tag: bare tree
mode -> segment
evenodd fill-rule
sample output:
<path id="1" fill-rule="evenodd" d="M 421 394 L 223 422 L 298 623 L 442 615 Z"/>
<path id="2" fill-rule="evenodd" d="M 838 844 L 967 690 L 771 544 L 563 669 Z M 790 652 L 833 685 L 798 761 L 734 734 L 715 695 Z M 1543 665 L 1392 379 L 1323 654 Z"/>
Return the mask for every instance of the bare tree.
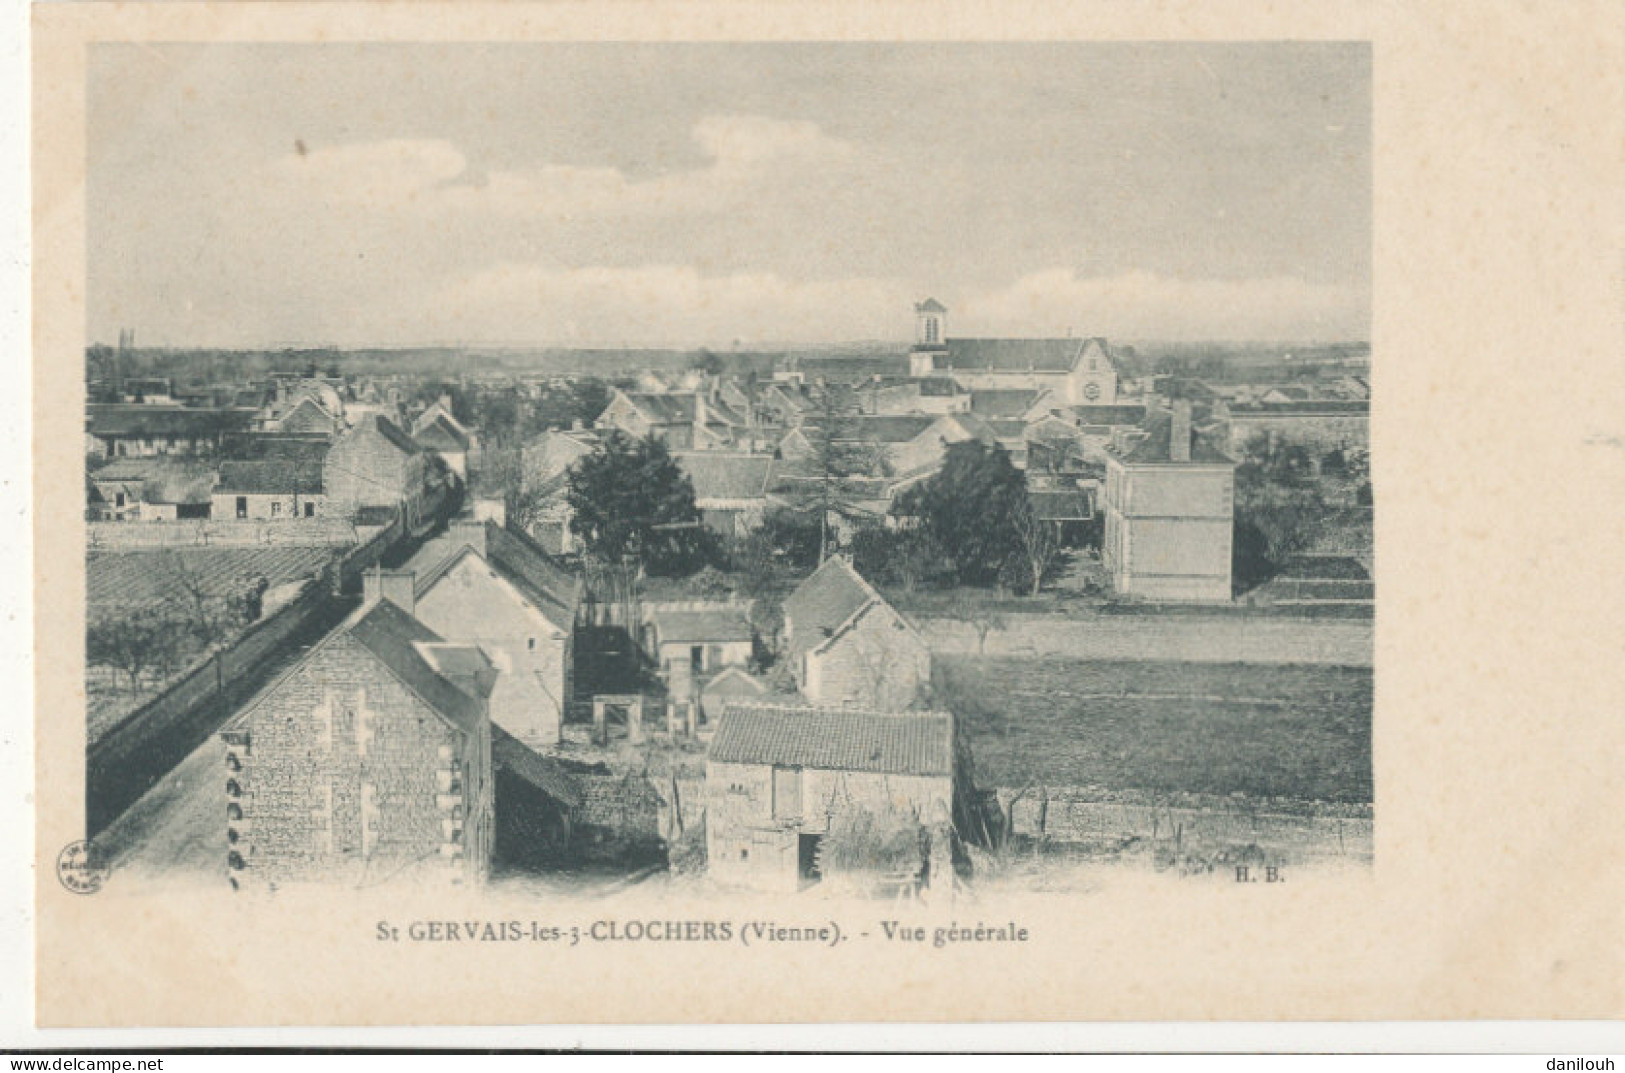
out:
<path id="1" fill-rule="evenodd" d="M 1055 523 L 1039 516 L 1029 498 L 1024 498 L 1013 513 L 1012 522 L 1030 585 L 1030 595 L 1037 595 L 1045 578 L 1059 558 L 1060 542 Z"/>

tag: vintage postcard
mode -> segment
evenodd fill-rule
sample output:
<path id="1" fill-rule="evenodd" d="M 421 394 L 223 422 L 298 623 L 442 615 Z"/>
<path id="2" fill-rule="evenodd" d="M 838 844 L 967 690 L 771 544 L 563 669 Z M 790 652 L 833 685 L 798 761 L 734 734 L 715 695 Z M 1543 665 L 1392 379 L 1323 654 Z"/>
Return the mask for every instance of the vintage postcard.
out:
<path id="1" fill-rule="evenodd" d="M 1618 1017 L 1625 1009 L 1620 872 L 1621 640 L 1620 25 L 1606 3 L 1546 15 L 1421 1 L 1397 5 L 1059 5 L 1007 14 L 976 6 L 53 4 L 35 9 L 37 1020 L 47 1026 L 312 1025 Z"/>

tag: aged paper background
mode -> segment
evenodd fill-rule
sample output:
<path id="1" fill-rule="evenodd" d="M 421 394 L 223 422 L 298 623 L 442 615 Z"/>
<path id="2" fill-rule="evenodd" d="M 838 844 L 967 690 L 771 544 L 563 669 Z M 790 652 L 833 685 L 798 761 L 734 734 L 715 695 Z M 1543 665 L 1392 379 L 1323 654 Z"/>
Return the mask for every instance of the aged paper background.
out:
<path id="1" fill-rule="evenodd" d="M 1625 374 L 1621 365 L 1625 28 L 1616 5 L 1603 0 L 1554 6 L 1464 3 L 1000 5 L 947 4 L 617 5 L 60 4 L 35 9 L 35 422 L 38 680 L 37 1020 L 43 1025 L 506 1024 L 578 1022 L 1524 1018 L 1619 1017 L 1625 1010 L 1620 756 L 1625 756 L 1625 570 Z M 765 901 L 690 905 L 466 905 L 442 895 L 290 895 L 269 903 L 196 889 L 76 898 L 55 880 L 56 851 L 81 835 L 83 766 L 81 484 L 86 44 L 94 41 L 559 40 L 730 40 L 855 39 L 1371 40 L 1375 58 L 1375 280 L 1373 461 L 1378 500 L 1375 870 L 1238 888 L 1126 876 L 1088 893 L 956 906 L 953 920 L 1019 921 L 1035 934 L 1030 944 L 975 948 L 659 945 L 381 944 L 373 936 L 378 919 L 768 919 L 803 924 L 807 904 Z M 817 906 L 815 915 L 870 927 L 894 914 L 884 905 Z"/>

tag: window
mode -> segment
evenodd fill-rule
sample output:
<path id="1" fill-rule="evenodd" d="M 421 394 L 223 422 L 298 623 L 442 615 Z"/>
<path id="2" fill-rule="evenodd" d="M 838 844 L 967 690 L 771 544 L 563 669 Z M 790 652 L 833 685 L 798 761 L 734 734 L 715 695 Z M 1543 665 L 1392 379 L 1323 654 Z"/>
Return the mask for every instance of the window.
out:
<path id="1" fill-rule="evenodd" d="M 270 513 L 272 517 L 277 517 L 281 515 L 282 505 L 280 501 L 273 500 L 270 505 Z"/>
<path id="2" fill-rule="evenodd" d="M 739 858 L 741 861 L 748 860 L 749 856 L 749 852 L 748 848 L 741 848 L 739 852 Z"/>
<path id="3" fill-rule="evenodd" d="M 235 502 L 235 514 L 238 519 L 246 519 L 248 515 L 248 501 L 246 496 L 237 496 Z"/>
<path id="4" fill-rule="evenodd" d="M 126 494 L 123 492 L 117 492 L 115 498 L 115 506 L 121 508 L 126 507 Z"/>
<path id="5" fill-rule="evenodd" d="M 536 647 L 536 639 L 533 637 L 527 640 L 528 649 L 533 652 Z"/>
<path id="6" fill-rule="evenodd" d="M 307 501 L 304 505 L 304 516 L 308 518 L 315 516 L 315 503 Z"/>

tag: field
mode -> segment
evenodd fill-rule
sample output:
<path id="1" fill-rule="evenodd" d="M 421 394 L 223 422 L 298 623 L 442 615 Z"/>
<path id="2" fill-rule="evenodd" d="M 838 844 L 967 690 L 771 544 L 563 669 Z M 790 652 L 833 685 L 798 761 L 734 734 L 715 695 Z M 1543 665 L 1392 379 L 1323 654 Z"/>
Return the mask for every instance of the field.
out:
<path id="1" fill-rule="evenodd" d="M 87 558 L 87 599 L 92 611 L 104 606 L 154 603 L 186 597 L 186 585 L 195 582 L 207 597 L 224 597 L 239 594 L 257 577 L 265 577 L 270 588 L 317 574 L 341 548 L 264 546 L 260 547 L 191 548 L 156 551 L 91 553 Z"/>
<path id="2" fill-rule="evenodd" d="M 954 711 L 974 753 L 977 781 L 981 787 L 1088 786 L 1103 791 L 1137 791 L 1357 803 L 1372 802 L 1371 734 L 1372 672 L 1367 668 L 1171 662 L 1106 662 L 1047 659 L 982 658 L 937 655 L 933 663 L 938 704 Z"/>

